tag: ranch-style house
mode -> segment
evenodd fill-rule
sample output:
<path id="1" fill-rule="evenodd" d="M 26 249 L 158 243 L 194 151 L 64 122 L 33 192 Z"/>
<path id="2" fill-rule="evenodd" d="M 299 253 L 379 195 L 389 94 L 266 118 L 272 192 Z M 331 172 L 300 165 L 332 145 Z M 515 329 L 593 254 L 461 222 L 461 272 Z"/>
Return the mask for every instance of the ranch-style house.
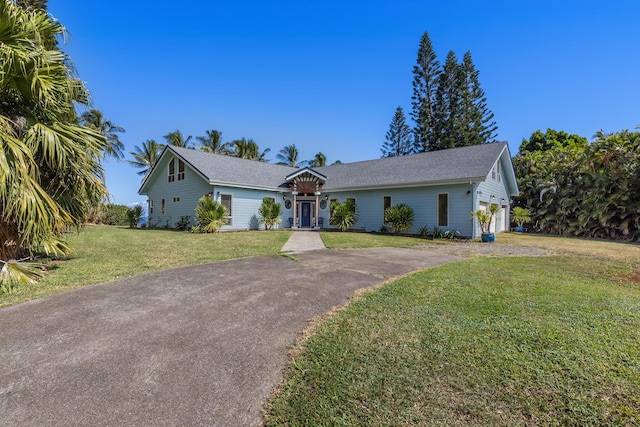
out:
<path id="1" fill-rule="evenodd" d="M 221 230 L 260 229 L 258 210 L 264 197 L 270 197 L 282 205 L 284 214 L 280 227 L 299 229 L 333 228 L 329 224 L 331 202 L 352 199 L 356 206 L 357 220 L 352 229 L 377 232 L 383 225 L 383 212 L 387 207 L 404 203 L 414 209 L 415 219 L 411 233 L 417 233 L 421 226 L 437 227 L 443 230 L 457 230 L 461 236 L 476 238 L 481 234 L 478 225 L 471 216 L 472 211 L 488 207 L 491 203 L 500 207 L 492 231 L 498 232 L 508 230 L 511 198 L 519 193 L 507 143 L 493 143 L 410 155 L 313 168 L 296 168 L 166 145 L 155 166 L 144 179 L 139 194 L 148 196 L 149 225 L 173 227 L 182 216 L 193 216 L 198 200 L 205 195 L 211 196 L 228 208 L 227 224 Z"/>

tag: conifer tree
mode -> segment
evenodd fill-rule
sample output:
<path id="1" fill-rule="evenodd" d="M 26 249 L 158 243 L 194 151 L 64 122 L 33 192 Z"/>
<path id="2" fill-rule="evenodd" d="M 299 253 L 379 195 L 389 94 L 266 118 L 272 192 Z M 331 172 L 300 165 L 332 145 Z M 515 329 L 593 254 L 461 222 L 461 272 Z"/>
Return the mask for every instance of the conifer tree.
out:
<path id="1" fill-rule="evenodd" d="M 436 94 L 434 114 L 434 132 L 436 136 L 431 144 L 427 145 L 425 151 L 432 151 L 456 147 L 461 139 L 461 116 L 460 118 L 462 99 L 462 81 L 461 70 L 454 52 L 449 50 L 442 72 L 439 77 Z"/>
<path id="2" fill-rule="evenodd" d="M 428 147 L 433 146 L 437 138 L 434 133 L 435 119 L 434 103 L 435 103 L 437 81 L 440 73 L 440 66 L 432 46 L 431 39 L 426 31 L 421 38 L 417 55 L 417 63 L 412 70 L 414 75 L 413 82 L 412 111 L 411 116 L 415 122 L 414 132 L 414 138 L 412 152 L 420 152 L 427 151 Z"/>
<path id="3" fill-rule="evenodd" d="M 410 128 L 406 123 L 405 115 L 401 107 L 398 106 L 390 125 L 389 129 L 386 134 L 386 139 L 381 150 L 383 158 L 388 157 L 403 156 L 411 153 L 413 136 Z"/>
<path id="4" fill-rule="evenodd" d="M 460 133 L 462 138 L 456 146 L 467 146 L 495 142 L 497 126 L 493 120 L 494 114 L 487 108 L 485 95 L 480 85 L 478 77 L 479 73 L 476 69 L 472 60 L 471 53 L 468 51 L 464 54 L 462 64 L 460 65 L 461 75 L 461 110 L 460 114 L 461 124 Z"/>

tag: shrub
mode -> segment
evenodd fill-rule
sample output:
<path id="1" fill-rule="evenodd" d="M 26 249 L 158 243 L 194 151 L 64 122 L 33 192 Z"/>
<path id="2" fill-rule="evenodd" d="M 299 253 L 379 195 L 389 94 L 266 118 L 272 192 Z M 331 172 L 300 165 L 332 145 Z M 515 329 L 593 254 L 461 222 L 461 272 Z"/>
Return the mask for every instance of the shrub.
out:
<path id="1" fill-rule="evenodd" d="M 346 231 L 353 226 L 357 219 L 355 203 L 351 200 L 347 200 L 343 203 L 333 202 L 330 207 L 331 213 L 330 224 L 338 227 L 342 231 Z"/>
<path id="2" fill-rule="evenodd" d="M 412 227 L 414 219 L 414 211 L 410 206 L 403 204 L 399 204 L 388 208 L 384 211 L 384 222 L 389 225 L 394 229 L 394 233 L 398 235 L 403 232 L 408 232 Z"/>
<path id="3" fill-rule="evenodd" d="M 181 231 L 187 230 L 188 227 L 189 229 L 189 225 L 191 222 L 191 216 L 185 215 L 187 216 L 181 216 L 179 220 L 176 223 L 176 229 L 179 230 L 183 230 Z"/>
<path id="4" fill-rule="evenodd" d="M 205 196 L 199 199 L 198 205 L 195 210 L 195 215 L 196 227 L 200 232 L 209 233 L 217 232 L 226 222 L 224 218 L 227 214 L 227 210 L 225 206 L 208 196 Z"/>
<path id="5" fill-rule="evenodd" d="M 266 229 L 269 230 L 274 226 L 282 222 L 282 206 L 278 203 L 276 203 L 274 199 L 266 196 L 263 200 L 258 212 L 260 216 L 260 222 L 264 224 Z"/>
<path id="6" fill-rule="evenodd" d="M 143 210 L 142 206 L 138 205 L 136 205 L 136 206 L 132 208 L 128 208 L 127 212 L 126 210 L 126 215 L 128 222 L 130 228 L 135 228 L 137 227 L 142 215 L 143 211 Z"/>

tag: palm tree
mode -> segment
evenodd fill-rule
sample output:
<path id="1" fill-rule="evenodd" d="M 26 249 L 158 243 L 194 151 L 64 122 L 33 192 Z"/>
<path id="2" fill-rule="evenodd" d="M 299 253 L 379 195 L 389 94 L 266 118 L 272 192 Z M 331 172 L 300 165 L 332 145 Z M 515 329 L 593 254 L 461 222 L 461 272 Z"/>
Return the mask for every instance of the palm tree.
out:
<path id="1" fill-rule="evenodd" d="M 308 162 L 310 167 L 322 167 L 326 166 L 326 157 L 323 153 L 319 152 L 315 155 L 314 159 Z"/>
<path id="2" fill-rule="evenodd" d="M 137 173 L 145 176 L 155 165 L 165 145 L 159 144 L 154 139 L 150 139 L 142 143 L 142 147 L 136 146 L 134 147 L 134 151 L 130 152 L 134 159 L 135 160 L 127 160 L 127 162 L 135 167 L 143 169 Z"/>
<path id="3" fill-rule="evenodd" d="M 81 225 L 89 208 L 105 198 L 108 193 L 100 177 L 103 173 L 99 154 L 106 149 L 106 138 L 93 130 L 79 125 L 75 106 L 88 104 L 89 94 L 84 85 L 74 74 L 70 58 L 49 42 L 65 32 L 62 25 L 39 9 L 25 10 L 9 0 L 0 0 L 0 21 L 5 30 L 0 32 L 0 62 L 2 69 L 0 77 L 0 193 L 0 288 L 7 289 L 15 284 L 33 281 L 38 275 L 20 260 L 30 259 L 31 253 L 43 251 L 54 255 L 68 252 L 71 248 L 62 238 L 64 231 L 71 227 Z"/>
<path id="4" fill-rule="evenodd" d="M 111 156 L 118 160 L 124 159 L 124 145 L 119 139 L 118 133 L 123 133 L 125 132 L 124 128 L 114 125 L 110 120 L 105 120 L 101 111 L 96 109 L 92 109 L 82 114 L 80 118 L 80 123 L 85 126 L 101 134 L 106 139 L 107 143 L 102 157 Z"/>
<path id="5" fill-rule="evenodd" d="M 276 159 L 281 160 L 276 164 L 283 165 L 293 167 L 299 167 L 298 162 L 298 151 L 294 143 L 290 145 L 286 146 L 282 149 L 279 152 L 276 156 Z"/>
<path id="6" fill-rule="evenodd" d="M 165 140 L 167 141 L 168 145 L 172 145 L 177 147 L 190 148 L 189 143 L 193 136 L 189 136 L 185 139 L 181 131 L 177 130 L 166 135 L 164 135 Z"/>
<path id="7" fill-rule="evenodd" d="M 235 140 L 231 143 L 233 147 L 232 155 L 235 157 L 246 159 L 259 161 L 264 162 L 268 161 L 266 158 L 266 154 L 271 150 L 268 148 L 261 152 L 257 144 L 251 139 L 248 140 L 243 137 L 239 140 Z"/>
<path id="8" fill-rule="evenodd" d="M 215 130 L 206 131 L 206 136 L 199 136 L 195 138 L 199 141 L 199 149 L 204 152 L 207 152 L 219 154 L 230 154 L 231 150 L 231 143 L 222 143 L 222 132 Z"/>

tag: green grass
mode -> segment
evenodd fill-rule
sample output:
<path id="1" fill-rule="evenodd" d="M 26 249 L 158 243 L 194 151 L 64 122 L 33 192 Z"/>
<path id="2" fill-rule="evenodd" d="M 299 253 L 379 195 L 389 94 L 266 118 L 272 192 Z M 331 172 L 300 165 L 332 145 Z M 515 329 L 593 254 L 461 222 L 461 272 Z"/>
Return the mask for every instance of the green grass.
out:
<path id="1" fill-rule="evenodd" d="M 569 252 L 547 257 L 479 257 L 411 275 L 370 292 L 328 320 L 295 352 L 302 354 L 291 361 L 282 390 L 271 404 L 267 426 L 324 425 L 428 426 L 437 425 L 640 425 L 640 285 L 638 245 L 628 245 L 624 255 L 618 252 L 624 245 L 594 243 L 594 253 L 611 249 L 608 259 L 588 256 L 589 241 L 571 242 Z M 511 244 L 520 242 L 521 237 L 509 237 Z M 544 239 L 538 238 L 535 243 L 544 245 Z"/>
<path id="2" fill-rule="evenodd" d="M 354 248 L 385 247 L 400 247 L 407 248 L 409 247 L 435 243 L 447 244 L 447 241 L 440 239 L 429 240 L 415 237 L 411 237 L 372 233 L 344 232 L 337 232 L 333 231 L 329 232 L 324 231 L 320 233 L 322 239 L 326 247 L 335 249 Z"/>
<path id="3" fill-rule="evenodd" d="M 290 231 L 258 231 L 204 234 L 194 234 L 169 230 L 132 229 L 111 226 L 87 226 L 79 233 L 68 234 L 68 241 L 75 247 L 75 252 L 68 259 L 49 262 L 45 279 L 35 285 L 20 287 L 10 294 L 0 294 L 0 307 L 6 306 L 88 285 L 95 284 L 154 271 L 236 258 L 260 255 L 277 254 L 290 235 Z"/>

